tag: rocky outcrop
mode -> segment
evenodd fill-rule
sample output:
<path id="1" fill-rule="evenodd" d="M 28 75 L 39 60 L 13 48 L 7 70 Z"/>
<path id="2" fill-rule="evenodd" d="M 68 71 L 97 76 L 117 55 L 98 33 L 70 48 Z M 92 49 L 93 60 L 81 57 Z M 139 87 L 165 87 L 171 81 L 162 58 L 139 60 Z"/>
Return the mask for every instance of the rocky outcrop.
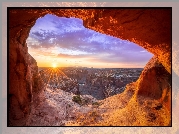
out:
<path id="1" fill-rule="evenodd" d="M 24 47 L 18 44 L 13 46 L 12 46 L 10 42 L 9 51 L 9 94 L 9 98 L 10 110 L 9 108 L 10 125 L 16 123 L 16 125 L 21 125 L 25 123 L 24 118 L 26 118 L 29 112 L 29 107 L 31 100 L 31 84 L 29 80 L 29 79 L 31 76 L 30 71 L 28 67 L 29 66 L 27 60 L 28 54 L 24 45 Z M 23 119 L 22 120 L 22 121 L 19 120 Z M 16 121 L 17 119 L 18 121 L 18 122 Z"/>
<path id="2" fill-rule="evenodd" d="M 38 92 L 37 91 L 43 90 L 42 89 L 42 81 L 39 76 L 38 73 L 38 69 L 37 64 L 34 58 L 27 52 L 27 48 L 26 43 L 23 47 L 22 45 L 17 43 L 16 45 L 14 42 L 14 46 L 10 46 L 9 57 L 9 83 L 9 96 L 8 94 L 9 100 L 9 125 L 12 126 L 20 126 L 25 125 L 27 119 L 31 109 L 31 103 L 33 98 L 33 94 Z M 14 49 L 11 48 L 14 47 Z"/>
<path id="3" fill-rule="evenodd" d="M 144 69 L 137 82 L 138 84 L 137 88 L 138 92 L 137 95 L 140 96 L 144 96 L 148 98 L 151 98 L 155 100 L 159 100 L 163 106 L 165 106 L 169 111 L 170 113 L 171 109 L 171 76 L 169 72 L 167 72 L 167 71 L 163 65 L 159 62 L 156 56 L 154 56 L 147 64 Z"/>
<path id="4" fill-rule="evenodd" d="M 30 63 L 30 69 L 28 69 L 32 71 L 30 72 L 31 74 L 31 78 L 29 78 L 33 81 L 31 81 L 32 85 L 32 90 L 33 88 L 32 93 L 33 95 L 35 93 L 36 94 L 40 93 L 41 89 L 42 91 L 43 89 L 45 85 L 45 84 L 42 79 L 39 73 L 38 72 L 38 68 L 36 60 L 29 54 L 28 57 L 29 55 L 29 59 L 28 63 Z"/>
<path id="5" fill-rule="evenodd" d="M 60 17 L 74 17 L 82 19 L 85 27 L 106 34 L 137 43 L 139 45 L 155 55 L 158 59 L 155 65 L 162 65 L 162 71 L 158 73 L 158 68 L 155 68 L 152 64 L 150 74 L 147 68 L 146 68 L 143 74 L 140 78 L 139 87 L 139 94 L 154 98 L 155 99 L 162 98 L 164 89 L 168 86 L 163 84 L 165 80 L 154 78 L 153 77 L 162 75 L 161 72 L 166 72 L 164 68 L 171 74 L 171 17 L 171 9 L 144 9 L 122 9 L 118 10 L 112 9 L 96 9 L 98 10 L 90 9 L 10 9 L 8 18 L 9 20 L 8 26 L 9 30 L 9 88 L 9 105 L 10 103 L 9 112 L 10 121 L 9 125 L 16 126 L 20 125 L 24 125 L 26 119 L 30 111 L 33 89 L 37 90 L 35 82 L 38 76 L 32 68 L 37 68 L 35 61 L 31 64 L 28 62 L 29 60 L 28 50 L 26 44 L 26 40 L 28 36 L 29 32 L 31 28 L 35 23 L 38 18 L 42 17 L 48 13 L 56 15 Z M 156 81 L 162 83 L 162 92 L 157 85 L 154 85 L 153 89 L 147 88 L 150 87 L 151 83 L 149 83 L 144 79 L 150 79 L 150 82 Z M 142 88 L 143 85 L 146 89 Z"/>

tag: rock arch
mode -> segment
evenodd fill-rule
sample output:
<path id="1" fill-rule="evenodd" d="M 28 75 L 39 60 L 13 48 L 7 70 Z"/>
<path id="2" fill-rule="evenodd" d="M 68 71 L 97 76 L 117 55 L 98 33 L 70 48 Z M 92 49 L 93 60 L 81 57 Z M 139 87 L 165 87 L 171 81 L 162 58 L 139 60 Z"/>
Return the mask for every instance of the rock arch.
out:
<path id="1" fill-rule="evenodd" d="M 131 41 L 141 46 L 147 50 L 155 55 L 155 56 L 145 68 L 143 72 L 138 81 L 138 91 L 137 93 L 142 95 L 156 99 L 159 99 L 163 97 L 163 88 L 166 88 L 166 86 L 162 87 L 164 82 L 165 81 L 160 82 L 160 87 L 153 87 L 152 91 L 148 92 L 148 88 L 144 89 L 141 87 L 145 86 L 149 86 L 144 82 L 149 80 L 158 75 L 156 67 L 161 67 L 165 70 L 168 70 L 164 73 L 170 76 L 171 72 L 171 16 L 171 8 L 155 9 L 151 8 L 151 9 L 106 9 L 62 9 L 55 9 L 51 8 L 43 9 L 21 9 L 9 8 L 8 11 L 9 44 L 9 60 L 8 58 L 9 65 L 9 97 L 9 101 L 14 102 L 10 106 L 9 113 L 10 125 L 25 125 L 25 121 L 30 111 L 32 95 L 36 93 L 33 93 L 41 88 L 37 86 L 34 90 L 34 81 L 37 76 L 37 65 L 35 60 L 28 53 L 28 48 L 26 42 L 29 32 L 31 28 L 35 23 L 38 18 L 42 17 L 47 14 L 52 14 L 61 17 L 74 17 L 82 19 L 85 27 L 96 31 L 123 39 Z M 170 112 L 170 98 L 163 104 L 167 106 Z M 169 96 L 171 95 L 171 91 L 166 90 L 170 95 L 166 94 Z M 150 71 L 151 68 L 153 70 L 151 75 Z M 161 88 L 160 90 L 157 88 Z"/>

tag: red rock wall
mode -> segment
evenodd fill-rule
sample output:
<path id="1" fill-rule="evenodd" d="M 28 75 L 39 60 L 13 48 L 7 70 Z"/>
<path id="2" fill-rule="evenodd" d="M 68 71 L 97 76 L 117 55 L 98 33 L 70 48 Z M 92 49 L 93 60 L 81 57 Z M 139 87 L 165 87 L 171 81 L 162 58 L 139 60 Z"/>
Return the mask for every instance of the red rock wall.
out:
<path id="1" fill-rule="evenodd" d="M 24 15 L 24 11 L 16 12 L 12 11 L 9 15 L 9 95 L 8 93 L 9 101 L 9 125 L 12 126 L 20 126 L 25 125 L 26 121 L 27 118 L 30 111 L 31 103 L 33 94 L 33 90 L 35 90 L 34 85 L 34 76 L 38 76 L 38 69 L 36 61 L 28 53 L 28 48 L 26 42 L 26 40 L 30 31 L 31 27 L 35 24 L 35 21 L 38 17 L 31 19 L 34 21 L 29 21 L 29 16 Z"/>
<path id="2" fill-rule="evenodd" d="M 142 72 L 142 73 L 139 78 L 137 82 L 138 82 L 138 84 L 137 88 L 138 92 L 137 95 L 140 96 L 144 96 L 150 98 L 154 98 L 152 99 L 157 100 L 163 104 L 168 110 L 169 111 L 171 111 L 171 76 L 169 72 L 167 72 L 167 71 L 163 65 L 159 62 L 156 56 L 154 56 L 147 64 Z"/>
<path id="3" fill-rule="evenodd" d="M 155 55 L 160 63 L 162 64 L 169 73 L 171 73 L 171 10 L 167 10 L 165 9 L 161 10 L 149 9 L 133 9 L 127 10 L 123 9 L 119 10 L 105 9 L 107 10 L 99 9 L 96 10 L 92 9 L 67 9 L 69 10 L 61 9 L 24 9 L 26 10 L 18 9 L 11 9 L 9 12 L 9 22 L 8 26 L 9 30 L 9 95 L 10 107 L 9 111 L 10 119 L 10 125 L 24 125 L 27 117 L 30 110 L 30 103 L 32 99 L 32 92 L 36 89 L 33 84 L 35 80 L 32 76 L 34 72 L 29 62 L 29 58 L 28 51 L 26 44 L 26 40 L 28 36 L 30 30 L 33 26 L 38 18 L 43 16 L 48 13 L 56 15 L 60 17 L 76 17 L 82 19 L 85 27 L 103 33 L 123 39 L 131 41 L 136 43 Z M 139 92 L 141 94 L 147 93 L 150 98 L 153 94 L 153 98 L 161 96 L 162 92 L 158 90 L 157 84 L 154 84 L 156 89 L 149 91 L 147 90 L 149 89 L 146 84 L 141 84 L 146 81 L 142 79 L 148 78 L 152 79 L 157 73 L 155 69 L 152 69 L 152 76 L 147 73 L 141 77 L 141 83 L 139 84 Z M 141 89 L 142 85 L 146 87 L 146 89 Z M 36 64 L 34 61 L 33 68 L 35 68 Z M 36 77 L 39 75 L 35 74 L 34 77 Z M 154 83 L 157 81 L 153 80 Z"/>

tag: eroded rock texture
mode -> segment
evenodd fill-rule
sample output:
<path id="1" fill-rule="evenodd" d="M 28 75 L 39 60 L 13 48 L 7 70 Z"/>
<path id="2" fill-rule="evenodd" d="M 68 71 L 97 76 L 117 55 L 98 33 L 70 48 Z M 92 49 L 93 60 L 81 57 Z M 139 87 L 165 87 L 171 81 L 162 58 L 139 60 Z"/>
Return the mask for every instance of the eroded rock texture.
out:
<path id="1" fill-rule="evenodd" d="M 169 72 L 167 72 L 167 71 L 163 65 L 158 61 L 157 57 L 154 56 L 147 64 L 144 69 L 138 80 L 138 84 L 137 88 L 138 92 L 137 95 L 140 96 L 144 96 L 150 98 L 154 98 L 152 99 L 158 100 L 165 106 L 166 106 L 169 111 L 171 110 L 171 76 Z"/>
<path id="2" fill-rule="evenodd" d="M 26 40 L 28 36 L 30 29 L 34 25 L 36 20 L 40 17 L 42 17 L 48 13 L 56 15 L 60 17 L 76 17 L 82 19 L 86 28 L 89 28 L 99 32 L 127 40 L 137 43 L 139 45 L 156 56 L 155 60 L 155 64 L 152 64 L 150 68 L 145 68 L 140 78 L 139 87 L 139 94 L 156 99 L 161 98 L 166 87 L 167 93 L 168 91 L 167 85 L 163 84 L 157 85 L 156 81 L 159 83 L 165 83 L 162 73 L 170 75 L 166 73 L 171 73 L 171 9 L 117 9 L 119 10 L 113 9 L 23 9 L 9 9 L 9 22 L 8 26 L 9 30 L 9 99 L 10 105 L 9 109 L 10 125 L 15 126 L 21 125 L 25 125 L 26 119 L 30 111 L 32 97 L 34 92 L 40 90 L 40 87 L 38 87 L 38 82 L 37 65 L 35 61 L 29 62 L 29 58 L 28 49 L 26 45 Z M 160 69 L 157 67 L 153 67 L 156 65 L 161 65 Z M 152 82 L 156 83 L 151 87 Z M 147 82 L 147 79 L 150 79 L 150 82 Z"/>

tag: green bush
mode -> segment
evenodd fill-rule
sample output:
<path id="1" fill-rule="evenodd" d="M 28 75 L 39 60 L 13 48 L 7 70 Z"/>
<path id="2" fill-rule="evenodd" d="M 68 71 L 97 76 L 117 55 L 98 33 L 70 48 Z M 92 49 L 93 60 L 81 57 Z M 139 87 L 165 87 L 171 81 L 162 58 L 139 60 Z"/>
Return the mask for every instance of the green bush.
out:
<path id="1" fill-rule="evenodd" d="M 93 102 L 92 105 L 97 107 L 100 106 L 100 103 L 96 102 Z"/>
<path id="2" fill-rule="evenodd" d="M 81 95 L 75 95 L 77 96 L 73 96 L 72 101 L 73 101 L 79 104 L 82 104 L 82 100 L 80 96 Z"/>

